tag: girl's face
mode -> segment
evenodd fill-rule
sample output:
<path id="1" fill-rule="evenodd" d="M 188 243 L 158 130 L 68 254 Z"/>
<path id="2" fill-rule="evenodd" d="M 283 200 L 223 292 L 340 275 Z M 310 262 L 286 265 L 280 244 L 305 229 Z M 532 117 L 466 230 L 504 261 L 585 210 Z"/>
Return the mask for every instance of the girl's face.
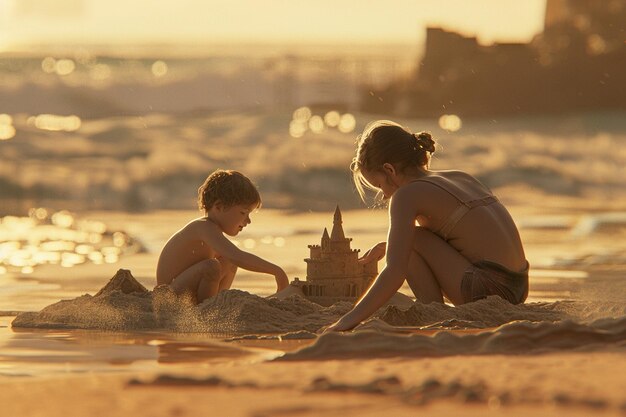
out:
<path id="1" fill-rule="evenodd" d="M 256 205 L 249 206 L 243 205 L 235 205 L 227 208 L 223 206 L 217 207 L 213 206 L 215 210 L 212 217 L 215 222 L 217 223 L 224 233 L 230 236 L 235 236 L 245 228 L 249 224 L 251 223 L 250 214 L 252 211 L 256 209 Z"/>
<path id="2" fill-rule="evenodd" d="M 381 191 L 385 200 L 390 199 L 393 194 L 394 194 L 398 187 L 390 181 L 389 174 L 382 171 L 370 171 L 362 170 L 361 173 L 366 181 L 373 186 Z"/>

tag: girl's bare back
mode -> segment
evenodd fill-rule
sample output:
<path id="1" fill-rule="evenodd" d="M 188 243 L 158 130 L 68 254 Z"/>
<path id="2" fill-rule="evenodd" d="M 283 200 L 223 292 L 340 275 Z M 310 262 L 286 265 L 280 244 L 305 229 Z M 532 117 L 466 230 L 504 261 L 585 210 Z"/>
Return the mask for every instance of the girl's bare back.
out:
<path id="1" fill-rule="evenodd" d="M 526 260 L 521 240 L 516 226 L 506 208 L 494 198 L 490 191 L 472 176 L 459 171 L 431 171 L 429 175 L 418 179 L 405 186 L 413 188 L 415 198 L 420 200 L 420 212 L 416 218 L 419 224 L 438 234 L 472 263 L 482 260 L 488 260 L 502 265 L 511 270 L 521 270 L 526 266 Z M 461 211 L 461 216 L 444 237 L 437 233 L 464 203 L 478 201 L 474 206 Z"/>

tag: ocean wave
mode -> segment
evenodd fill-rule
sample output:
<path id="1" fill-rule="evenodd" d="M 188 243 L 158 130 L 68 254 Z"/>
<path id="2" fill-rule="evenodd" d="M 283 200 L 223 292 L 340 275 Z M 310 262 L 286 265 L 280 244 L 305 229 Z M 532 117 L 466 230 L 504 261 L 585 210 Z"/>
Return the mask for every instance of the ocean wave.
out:
<path id="1" fill-rule="evenodd" d="M 219 168 L 240 170 L 250 176 L 261 190 L 265 206 L 305 210 L 330 210 L 338 203 L 345 208 L 362 206 L 351 180 L 349 164 L 355 153 L 354 137 L 372 116 L 357 115 L 357 131 L 348 134 L 330 130 L 296 139 L 289 136 L 290 112 L 260 109 L 179 114 L 147 114 L 142 116 L 104 117 L 82 120 L 80 129 L 72 133 L 44 131 L 28 124 L 26 116 L 15 117 L 16 137 L 3 143 L 3 161 L 0 172 L 0 198 L 9 200 L 46 199 L 65 200 L 67 205 L 96 209 L 113 209 L 135 211 L 154 209 L 192 208 L 199 183 L 213 170 Z M 521 185 L 541 195 L 557 195 L 585 199 L 590 195 L 599 200 L 624 196 L 624 153 L 616 151 L 626 139 L 622 131 L 563 134 L 531 131 L 534 124 L 529 122 L 526 130 L 515 130 L 512 125 L 502 125 L 498 131 L 484 130 L 485 126 L 469 121 L 463 130 L 452 136 L 440 135 L 441 150 L 434 155 L 432 169 L 460 169 L 476 176 L 505 200 L 511 198 L 511 194 L 498 194 L 508 187 Z M 432 121 L 409 120 L 406 125 L 427 128 Z M 35 175 L 45 168 L 47 176 Z M 623 119 L 620 115 L 613 115 L 614 120 Z"/>

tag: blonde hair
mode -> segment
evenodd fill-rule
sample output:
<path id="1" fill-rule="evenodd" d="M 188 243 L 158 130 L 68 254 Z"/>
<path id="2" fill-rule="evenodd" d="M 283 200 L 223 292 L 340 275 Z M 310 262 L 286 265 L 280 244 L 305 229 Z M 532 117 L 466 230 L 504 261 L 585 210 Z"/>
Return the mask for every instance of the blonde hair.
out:
<path id="1" fill-rule="evenodd" d="M 384 163 L 389 163 L 402 173 L 408 168 L 417 167 L 428 168 L 432 154 L 435 152 L 436 144 L 430 133 L 426 132 L 414 133 L 397 123 L 387 120 L 380 120 L 371 123 L 366 126 L 362 134 L 357 137 L 357 150 L 350 166 L 355 186 L 362 200 L 365 201 L 365 189 L 379 190 L 363 178 L 362 171 L 381 171 Z"/>
<path id="2" fill-rule="evenodd" d="M 251 181 L 244 175 L 237 171 L 231 170 L 224 170 L 218 169 L 209 175 L 204 182 L 198 189 L 198 207 L 206 213 L 210 210 L 218 200 L 227 207 L 231 207 L 235 205 L 244 205 L 249 206 L 256 205 L 257 208 L 261 206 L 261 198 L 257 189 Z"/>

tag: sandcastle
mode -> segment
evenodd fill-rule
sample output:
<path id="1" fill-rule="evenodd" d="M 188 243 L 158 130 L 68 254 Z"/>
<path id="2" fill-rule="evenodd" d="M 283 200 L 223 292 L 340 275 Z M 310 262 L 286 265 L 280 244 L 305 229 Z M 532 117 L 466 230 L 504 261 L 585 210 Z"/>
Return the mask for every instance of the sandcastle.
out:
<path id="1" fill-rule="evenodd" d="M 362 264 L 358 262 L 359 249 L 351 249 L 351 238 L 346 238 L 342 226 L 342 216 L 338 205 L 334 214 L 333 226 L 330 237 L 326 227 L 323 232 L 320 245 L 309 245 L 310 257 L 305 259 L 307 266 L 307 272 L 306 281 L 301 281 L 297 277 L 291 284 L 300 288 L 305 296 L 310 300 L 324 306 L 331 305 L 338 301 L 356 301 L 367 289 L 378 273 L 377 262 L 371 262 L 367 264 Z"/>

